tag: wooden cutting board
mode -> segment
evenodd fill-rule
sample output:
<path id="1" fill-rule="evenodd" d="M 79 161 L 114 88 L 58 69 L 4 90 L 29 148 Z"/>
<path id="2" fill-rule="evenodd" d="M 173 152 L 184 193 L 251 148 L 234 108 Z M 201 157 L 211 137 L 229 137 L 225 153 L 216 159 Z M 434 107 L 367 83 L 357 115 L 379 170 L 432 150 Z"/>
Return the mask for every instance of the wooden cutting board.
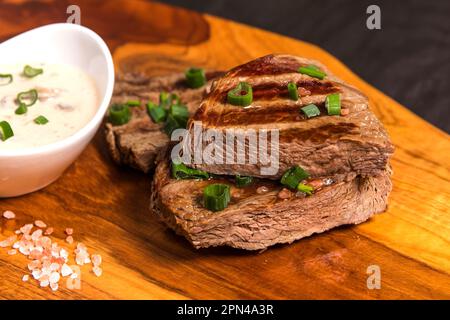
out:
<path id="1" fill-rule="evenodd" d="M 55 237 L 64 240 L 63 228 L 73 227 L 75 240 L 84 242 L 92 252 L 99 252 L 104 258 L 104 275 L 97 279 L 86 266 L 82 268 L 81 290 L 69 290 L 63 286 L 57 293 L 40 287 L 34 282 L 23 283 L 21 279 L 26 270 L 26 260 L 22 255 L 8 256 L 5 249 L 0 248 L 0 299 L 188 299 L 192 298 L 215 299 L 304 299 L 322 298 L 393 299 L 450 298 L 450 181 L 450 137 L 418 117 L 356 76 L 332 55 L 310 44 L 214 17 L 144 1 L 35 1 L 11 0 L 0 3 L 0 38 L 4 40 L 27 29 L 48 23 L 65 21 L 67 5 L 76 3 L 81 7 L 83 24 L 97 31 L 113 49 L 117 72 L 135 71 L 153 74 L 161 74 L 193 65 L 225 69 L 269 53 L 288 53 L 322 61 L 338 76 L 359 88 L 369 96 L 371 107 L 387 128 L 397 150 L 392 160 L 394 188 L 390 198 L 388 211 L 359 226 L 343 227 L 287 245 L 276 246 L 260 253 L 239 251 L 227 248 L 196 250 L 158 221 L 148 209 L 151 176 L 130 169 L 117 167 L 109 158 L 101 131 L 80 157 L 57 182 L 43 190 L 18 198 L 0 200 L 0 213 L 7 209 L 15 211 L 19 219 L 12 221 L 0 220 L 0 240 L 11 234 L 15 229 L 36 219 L 43 220 L 56 229 Z M 367 285 L 367 267 L 378 265 L 381 271 L 381 289 L 368 290 Z"/>

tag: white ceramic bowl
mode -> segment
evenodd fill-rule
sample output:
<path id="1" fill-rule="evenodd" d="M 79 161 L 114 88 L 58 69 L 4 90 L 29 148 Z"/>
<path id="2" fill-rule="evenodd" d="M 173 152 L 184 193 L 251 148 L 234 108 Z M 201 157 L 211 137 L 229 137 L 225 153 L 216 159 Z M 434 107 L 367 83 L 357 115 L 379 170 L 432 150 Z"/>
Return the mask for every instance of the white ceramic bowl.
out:
<path id="1" fill-rule="evenodd" d="M 73 135 L 63 140 L 44 146 L 15 151 L 2 150 L 0 141 L 0 197 L 9 197 L 18 196 L 38 190 L 48 185 L 58 179 L 67 167 L 76 159 L 89 143 L 98 129 L 107 110 L 111 99 L 114 83 L 114 67 L 110 51 L 104 41 L 94 32 L 84 27 L 73 24 L 60 23 L 40 27 L 24 33 L 0 44 L 0 60 L 2 64 L 19 63 L 26 61 L 35 61 L 51 63 L 62 63 L 75 66 L 83 70 L 95 80 L 101 100 L 95 116 L 80 130 Z"/>

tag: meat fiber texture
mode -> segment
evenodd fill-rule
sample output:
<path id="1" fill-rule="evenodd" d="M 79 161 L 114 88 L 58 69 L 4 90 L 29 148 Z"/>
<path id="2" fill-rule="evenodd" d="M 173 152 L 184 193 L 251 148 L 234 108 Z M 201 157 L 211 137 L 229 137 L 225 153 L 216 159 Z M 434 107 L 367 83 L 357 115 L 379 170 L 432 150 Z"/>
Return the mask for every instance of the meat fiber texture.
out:
<path id="1" fill-rule="evenodd" d="M 269 176 L 260 173 L 261 164 L 220 164 L 202 163 L 193 166 L 216 175 L 210 180 L 178 180 L 171 177 L 171 162 L 168 151 L 160 153 L 152 184 L 150 209 L 163 221 L 177 233 L 183 236 L 196 248 L 227 246 L 249 250 L 260 250 L 276 244 L 287 243 L 343 225 L 362 223 L 375 214 L 385 211 L 392 187 L 389 160 L 394 150 L 384 127 L 370 110 L 368 100 L 360 91 L 332 75 L 328 69 L 319 62 L 289 55 L 268 55 L 235 68 L 213 83 L 210 93 L 203 99 L 199 108 L 191 118 L 188 127 L 192 134 L 196 123 L 201 122 L 203 130 L 244 129 L 278 129 L 280 141 L 279 171 Z M 284 171 L 297 164 L 308 171 L 314 179 L 332 181 L 308 196 L 301 193 L 287 192 L 288 196 L 279 197 L 287 190 L 278 182 Z M 226 209 L 218 212 L 212 212 L 203 206 L 203 189 L 211 183 L 225 183 L 231 186 L 231 201 Z M 254 99 L 252 104 L 245 108 L 228 104 L 226 98 L 227 92 L 236 86 L 241 80 L 252 84 Z M 330 116 L 323 112 L 325 97 L 332 93 L 340 93 L 342 105 L 348 112 L 341 116 Z M 297 72 L 298 67 L 313 64 L 328 74 L 323 81 Z M 299 112 L 300 107 L 312 103 L 318 105 L 323 113 L 319 117 L 308 119 Z M 247 187 L 237 188 L 232 178 L 237 174 L 254 177 L 254 182 Z M 301 96 L 297 102 L 287 98 L 287 86 L 288 82 L 296 82 Z"/>
<path id="2" fill-rule="evenodd" d="M 310 173 L 313 178 L 326 177 L 333 177 L 335 181 L 352 180 L 356 175 L 369 176 L 381 174 L 394 150 L 386 131 L 381 123 L 370 110 L 368 100 L 363 93 L 334 76 L 325 66 L 316 61 L 289 55 L 270 55 L 252 61 L 231 70 L 224 76 L 216 81 L 207 97 L 203 100 L 199 109 L 187 124 L 193 138 L 195 134 L 194 129 L 196 124 L 201 125 L 204 133 L 208 130 L 221 134 L 223 139 L 203 140 L 203 150 L 208 145 L 214 145 L 215 152 L 226 158 L 225 142 L 227 142 L 226 131 L 230 129 L 247 131 L 253 128 L 258 135 L 261 129 L 278 131 L 279 141 L 278 171 L 267 173 L 260 169 L 264 167 L 270 167 L 270 163 L 263 163 L 259 148 L 255 150 L 248 148 L 249 139 L 245 140 L 245 163 L 228 163 L 224 161 L 218 164 L 204 161 L 198 164 L 192 161 L 194 167 L 214 174 L 251 176 L 278 180 L 291 166 L 298 165 Z M 253 89 L 253 103 L 248 107 L 235 106 L 227 103 L 227 93 L 242 81 L 249 83 Z M 324 107 L 326 96 L 333 93 L 340 93 L 342 107 L 349 112 L 344 116 L 328 116 Z M 328 75 L 321 80 L 297 72 L 300 66 L 315 65 Z M 310 104 L 315 104 L 321 108 L 321 116 L 308 119 L 299 109 Z M 297 83 L 301 97 L 296 102 L 288 98 L 287 84 L 291 82 Z M 252 154 L 258 162 L 249 164 L 251 152 L 258 154 Z"/>
<path id="3" fill-rule="evenodd" d="M 184 73 L 172 73 L 164 76 L 150 77 L 138 74 L 126 74 L 117 78 L 115 86 L 112 103 L 125 103 L 130 100 L 141 100 L 143 104 L 139 107 L 131 107 L 132 117 L 127 124 L 116 126 L 106 122 L 105 127 L 106 140 L 110 154 L 116 163 L 133 167 L 146 173 L 152 171 L 155 166 L 155 161 L 157 154 L 169 144 L 170 140 L 166 133 L 164 132 L 162 124 L 154 123 L 147 113 L 144 105 L 149 101 L 157 104 L 159 100 L 159 94 L 163 91 L 178 94 L 183 104 L 187 106 L 191 114 L 195 112 L 201 101 L 208 91 L 214 78 L 224 73 L 213 71 L 207 71 L 206 74 L 208 81 L 206 85 L 194 90 L 186 86 Z"/>

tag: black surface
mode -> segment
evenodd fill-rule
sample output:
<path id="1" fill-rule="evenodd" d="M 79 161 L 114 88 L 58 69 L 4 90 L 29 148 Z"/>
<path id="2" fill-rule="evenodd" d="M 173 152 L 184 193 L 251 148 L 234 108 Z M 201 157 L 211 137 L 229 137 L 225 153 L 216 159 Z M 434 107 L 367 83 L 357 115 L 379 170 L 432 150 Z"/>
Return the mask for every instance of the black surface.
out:
<path id="1" fill-rule="evenodd" d="M 322 0 L 318 1 L 308 0 L 249 0 L 245 1 L 229 0 L 160 0 L 160 2 L 181 6 L 202 12 L 206 12 L 313 43 L 325 49 L 341 60 L 362 78 L 430 122 L 450 133 L 450 0 L 428 0 L 378 1 Z M 378 4 L 381 9 L 381 30 L 368 30 L 366 26 L 367 8 L 371 4 Z"/>

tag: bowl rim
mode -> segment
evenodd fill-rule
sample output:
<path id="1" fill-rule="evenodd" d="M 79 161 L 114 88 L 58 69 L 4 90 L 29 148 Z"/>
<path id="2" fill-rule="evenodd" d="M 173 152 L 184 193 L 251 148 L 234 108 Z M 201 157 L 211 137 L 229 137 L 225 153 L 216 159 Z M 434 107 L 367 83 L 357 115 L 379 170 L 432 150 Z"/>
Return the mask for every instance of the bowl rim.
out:
<path id="1" fill-rule="evenodd" d="M 102 122 L 110 102 L 113 91 L 115 76 L 115 71 L 112 56 L 110 51 L 104 40 L 94 31 L 86 27 L 77 24 L 67 23 L 54 23 L 35 28 L 24 32 L 7 40 L 0 44 L 2 46 L 18 37 L 43 29 L 77 30 L 78 31 L 93 39 L 98 44 L 106 59 L 107 71 L 110 73 L 108 77 L 104 96 L 98 105 L 98 109 L 89 122 L 73 134 L 59 141 L 40 146 L 15 150 L 4 150 L 0 152 L 0 158 L 7 158 L 45 154 L 62 150 L 80 141 L 99 125 L 98 124 Z"/>

